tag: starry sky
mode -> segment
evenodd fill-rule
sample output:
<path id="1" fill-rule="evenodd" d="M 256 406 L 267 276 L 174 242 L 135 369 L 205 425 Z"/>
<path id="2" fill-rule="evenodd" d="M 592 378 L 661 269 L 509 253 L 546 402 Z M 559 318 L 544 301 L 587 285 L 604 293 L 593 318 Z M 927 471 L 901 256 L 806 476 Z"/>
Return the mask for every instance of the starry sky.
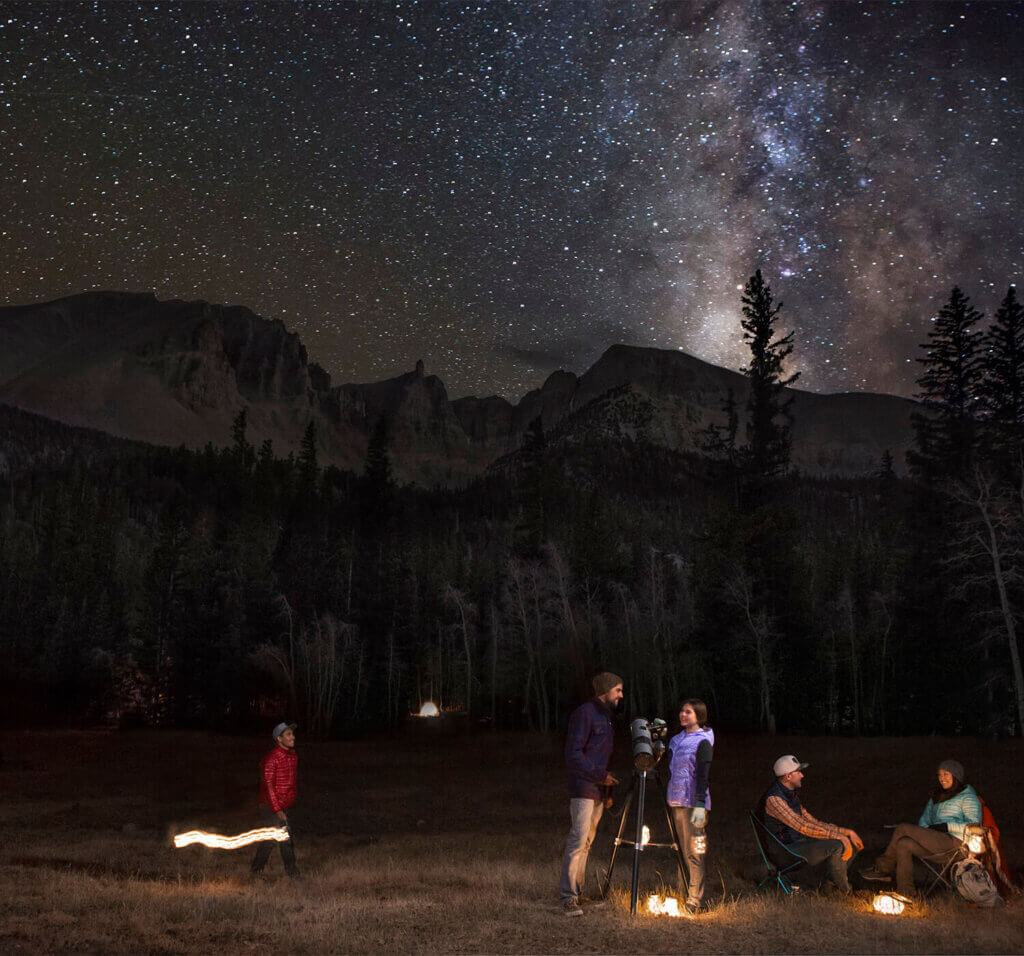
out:
<path id="1" fill-rule="evenodd" d="M 408 371 L 420 357 L 454 395 L 498 393 L 515 400 L 559 367 L 581 373 L 615 342 L 680 350 L 734 369 L 743 363 L 738 289 L 759 266 L 783 305 L 783 322 L 794 330 L 800 386 L 817 391 L 869 390 L 911 395 L 929 319 L 958 283 L 988 316 L 1024 271 L 1022 109 L 1024 105 L 1024 5 L 1013 3 L 784 3 L 779 0 L 428 3 L 5 3 L 0 8 L 0 304 L 23 304 L 103 287 L 247 306 L 297 332 L 334 382 L 375 380 Z"/>

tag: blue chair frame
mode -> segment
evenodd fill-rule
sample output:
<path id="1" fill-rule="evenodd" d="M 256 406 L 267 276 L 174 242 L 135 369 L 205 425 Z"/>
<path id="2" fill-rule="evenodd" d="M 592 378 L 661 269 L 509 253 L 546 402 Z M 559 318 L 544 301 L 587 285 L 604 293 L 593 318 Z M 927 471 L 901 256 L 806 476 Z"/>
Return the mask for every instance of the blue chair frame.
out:
<path id="1" fill-rule="evenodd" d="M 793 887 L 790 872 L 807 863 L 806 859 L 793 851 L 776 837 L 765 825 L 752 810 L 748 815 L 763 862 L 768 870 L 768 874 L 758 885 L 759 890 L 772 879 L 776 881 L 786 895 L 790 895 Z M 781 867 L 768 856 L 768 848 L 776 848 L 793 861 Z M 771 842 L 766 844 L 765 839 Z"/>

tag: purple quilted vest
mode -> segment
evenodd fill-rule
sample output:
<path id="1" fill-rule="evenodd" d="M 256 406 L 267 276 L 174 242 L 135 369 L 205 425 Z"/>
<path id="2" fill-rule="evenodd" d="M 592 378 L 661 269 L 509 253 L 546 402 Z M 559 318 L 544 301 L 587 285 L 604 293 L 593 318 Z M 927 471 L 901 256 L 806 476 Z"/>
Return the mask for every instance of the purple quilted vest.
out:
<path id="1" fill-rule="evenodd" d="M 671 775 L 668 787 L 667 801 L 670 806 L 694 807 L 696 800 L 695 794 L 696 776 L 696 755 L 698 747 L 706 739 L 714 746 L 714 734 L 711 728 L 702 728 L 691 733 L 681 732 L 671 739 L 669 746 L 672 752 L 670 767 Z M 709 787 L 705 806 L 710 811 L 711 803 Z"/>

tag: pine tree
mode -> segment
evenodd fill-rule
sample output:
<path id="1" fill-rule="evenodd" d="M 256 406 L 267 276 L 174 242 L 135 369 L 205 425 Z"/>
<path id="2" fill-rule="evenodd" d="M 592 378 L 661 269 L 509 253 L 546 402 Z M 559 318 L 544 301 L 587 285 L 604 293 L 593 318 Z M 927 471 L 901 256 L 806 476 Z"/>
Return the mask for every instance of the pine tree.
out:
<path id="1" fill-rule="evenodd" d="M 974 331 L 974 327 L 982 318 L 982 314 L 973 307 L 968 298 L 958 287 L 954 287 L 948 303 L 940 310 L 923 348 L 927 350 L 927 355 L 917 360 L 925 367 L 918 381 L 920 391 L 917 396 L 925 410 L 913 416 L 918 451 L 909 457 L 914 470 L 926 480 L 954 479 L 964 475 L 971 465 L 977 437 L 976 418 L 983 371 L 981 338 Z"/>
<path id="2" fill-rule="evenodd" d="M 302 494 L 309 494 L 315 491 L 319 470 L 317 459 L 316 434 L 316 425 L 314 419 L 310 419 L 300 445 L 298 462 L 299 486 Z"/>
<path id="3" fill-rule="evenodd" d="M 234 445 L 233 449 L 238 461 L 246 472 L 250 470 L 255 460 L 254 447 L 248 443 L 246 436 L 247 428 L 247 407 L 243 407 L 231 424 L 231 432 Z"/>
<path id="4" fill-rule="evenodd" d="M 800 377 L 798 372 L 784 378 L 783 365 L 793 350 L 793 332 L 776 339 L 778 316 L 783 303 L 774 304 L 771 290 L 758 269 L 746 285 L 742 298 L 743 308 L 743 339 L 749 346 L 751 357 L 749 364 L 741 369 L 749 381 L 747 436 L 747 457 L 754 480 L 786 473 L 789 467 L 791 436 L 790 399 L 782 398 L 783 389 Z"/>
<path id="5" fill-rule="evenodd" d="M 994 317 L 993 324 L 983 338 L 983 370 L 982 403 L 987 417 L 993 424 L 1010 431 L 1019 439 L 1024 431 L 1024 306 L 1017 300 L 1015 286 L 1010 286 Z"/>
<path id="6" fill-rule="evenodd" d="M 388 488 L 393 484 L 390 459 L 388 451 L 389 444 L 388 423 L 386 417 L 382 415 L 377 421 L 368 443 L 364 469 L 364 477 L 368 485 L 380 489 Z"/>
<path id="7" fill-rule="evenodd" d="M 376 423 L 368 443 L 361 485 L 362 517 L 364 528 L 371 533 L 376 533 L 386 530 L 392 510 L 394 495 L 394 484 L 389 453 L 390 432 L 389 423 L 386 416 L 382 415 Z"/>

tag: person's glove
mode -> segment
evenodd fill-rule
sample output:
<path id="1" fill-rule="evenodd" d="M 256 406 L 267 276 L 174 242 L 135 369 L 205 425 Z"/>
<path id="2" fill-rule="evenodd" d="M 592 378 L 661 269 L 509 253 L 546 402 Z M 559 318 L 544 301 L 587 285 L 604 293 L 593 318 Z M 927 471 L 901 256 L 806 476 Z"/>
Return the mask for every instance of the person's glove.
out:
<path id="1" fill-rule="evenodd" d="M 705 823 L 706 823 L 707 813 L 706 809 L 702 807 L 694 807 L 691 813 L 690 820 L 691 824 L 697 827 L 704 827 Z"/>

